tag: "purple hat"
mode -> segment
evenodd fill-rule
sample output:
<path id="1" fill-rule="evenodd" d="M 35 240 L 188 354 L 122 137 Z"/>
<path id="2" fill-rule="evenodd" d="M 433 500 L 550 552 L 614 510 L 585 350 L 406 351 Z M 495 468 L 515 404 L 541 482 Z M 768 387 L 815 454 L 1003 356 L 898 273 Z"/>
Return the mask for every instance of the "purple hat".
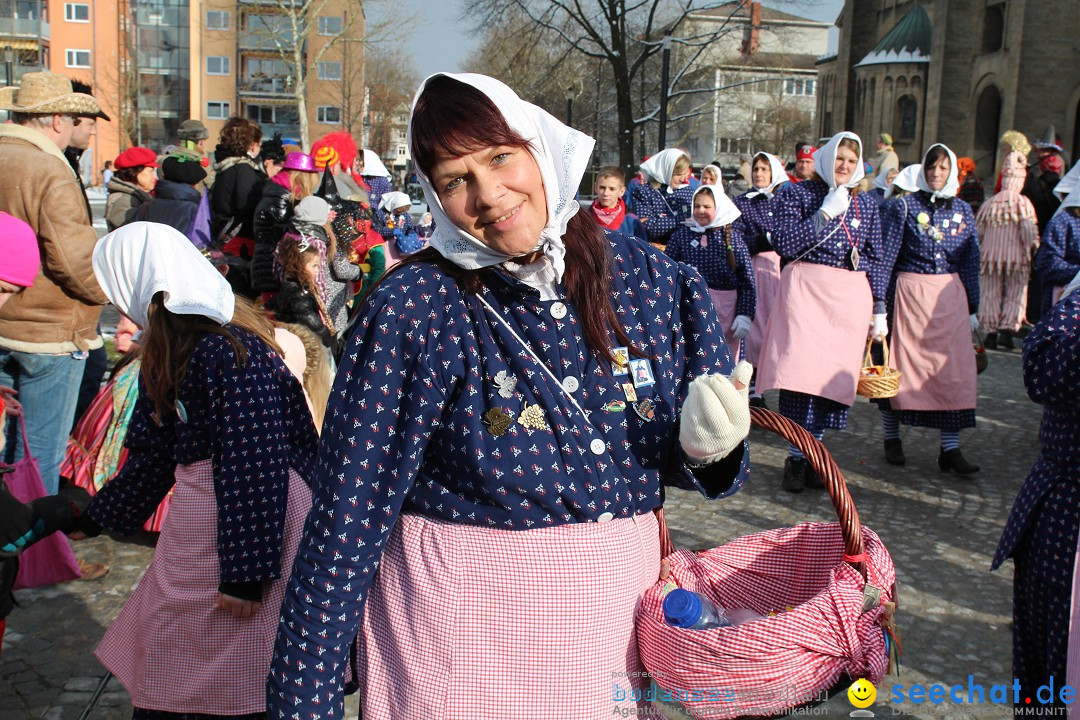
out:
<path id="1" fill-rule="evenodd" d="M 282 170 L 293 170 L 305 172 L 318 172 L 313 159 L 310 155 L 300 152 L 291 152 L 287 154 Z"/>

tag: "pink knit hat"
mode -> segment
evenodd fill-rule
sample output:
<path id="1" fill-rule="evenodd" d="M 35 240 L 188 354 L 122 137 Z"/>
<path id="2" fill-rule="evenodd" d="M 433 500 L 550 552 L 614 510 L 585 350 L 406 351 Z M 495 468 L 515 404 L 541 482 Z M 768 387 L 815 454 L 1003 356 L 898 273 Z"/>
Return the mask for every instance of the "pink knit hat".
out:
<path id="1" fill-rule="evenodd" d="M 38 241 L 33 229 L 26 222 L 0 211 L 0 255 L 4 258 L 0 265 L 0 280 L 24 287 L 32 287 L 41 265 Z"/>

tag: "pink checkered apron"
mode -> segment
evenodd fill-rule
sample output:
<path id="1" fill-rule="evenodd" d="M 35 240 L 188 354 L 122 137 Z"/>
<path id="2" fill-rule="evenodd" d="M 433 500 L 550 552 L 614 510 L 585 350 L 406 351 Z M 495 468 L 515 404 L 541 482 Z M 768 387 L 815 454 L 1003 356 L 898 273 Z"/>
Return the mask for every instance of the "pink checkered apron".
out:
<path id="1" fill-rule="evenodd" d="M 362 716 L 365 720 L 504 720 L 517 717 L 598 720 L 626 710 L 632 717 L 662 719 L 646 700 L 630 701 L 650 688 L 637 652 L 635 614 L 643 594 L 658 578 L 660 558 L 657 520 L 651 512 L 631 518 L 511 532 L 403 514 L 392 532 L 366 603 L 359 648 Z"/>
<path id="2" fill-rule="evenodd" d="M 138 586 L 105 635 L 95 653 L 101 662 L 127 689 L 136 708 L 176 712 L 235 715 L 265 711 L 265 686 L 285 588 L 310 502 L 310 491 L 300 476 L 291 469 L 284 531 L 282 577 L 264 586 L 263 603 L 254 617 L 239 620 L 215 608 L 220 574 L 217 553 L 217 509 L 211 460 L 177 466 L 171 507 L 160 536 L 154 558 Z"/>
<path id="3" fill-rule="evenodd" d="M 741 341 L 731 333 L 731 327 L 735 317 L 738 294 L 736 290 L 717 290 L 710 288 L 709 293 L 722 328 L 725 342 L 732 357 L 732 361 L 737 363 L 740 358 Z"/>
<path id="4" fill-rule="evenodd" d="M 780 283 L 780 257 L 775 251 L 764 251 L 753 256 L 752 263 L 754 271 L 756 291 L 756 306 L 754 319 L 745 342 L 747 360 L 757 367 L 759 364 L 764 336 L 768 321 L 775 305 Z"/>

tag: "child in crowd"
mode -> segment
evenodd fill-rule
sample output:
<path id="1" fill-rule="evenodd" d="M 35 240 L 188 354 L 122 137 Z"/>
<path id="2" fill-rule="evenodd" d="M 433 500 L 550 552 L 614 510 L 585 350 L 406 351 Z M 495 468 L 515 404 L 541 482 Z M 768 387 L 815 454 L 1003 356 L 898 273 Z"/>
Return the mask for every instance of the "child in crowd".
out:
<path id="1" fill-rule="evenodd" d="M 418 251 L 422 246 L 413 224 L 410 212 L 412 201 L 406 193 L 400 192 L 389 192 L 384 195 L 379 207 L 378 224 L 378 230 L 385 240 L 393 242 L 400 254 L 408 254 Z"/>
<path id="2" fill-rule="evenodd" d="M 325 259 L 327 248 L 323 239 L 316 234 L 302 234 L 290 229 L 279 242 L 275 255 L 275 269 L 281 284 L 280 289 L 267 305 L 279 322 L 298 324 L 310 329 L 332 353 L 337 350 L 336 331 L 326 306 L 325 283 Z"/>
<path id="3" fill-rule="evenodd" d="M 626 191 L 624 172 L 619 168 L 614 166 L 606 166 L 599 170 L 594 186 L 595 199 L 591 205 L 592 215 L 600 225 L 606 229 L 637 237 L 645 241 L 649 239 L 643 225 L 636 215 L 627 212 L 623 196 Z"/>
<path id="4" fill-rule="evenodd" d="M 632 198 L 632 205 L 647 233 L 650 242 L 662 250 L 673 232 L 690 217 L 693 191 L 688 184 L 690 173 L 690 158 L 681 150 L 669 148 L 651 157 L 640 166 L 646 183 L 634 187 Z"/>
<path id="5" fill-rule="evenodd" d="M 431 212 L 425 212 L 422 217 L 416 229 L 419 238 L 425 246 L 434 233 L 435 225 Z"/>
<path id="6" fill-rule="evenodd" d="M 281 361 L 271 324 L 247 302 L 235 298 L 227 282 L 177 230 L 155 223 L 133 223 L 105 236 L 95 248 L 93 264 L 97 279 L 112 303 L 144 329 L 139 397 L 126 442 L 130 456 L 119 474 L 95 495 L 80 526 L 89 535 L 103 528 L 133 534 L 170 489 L 174 497 L 150 567 L 97 649 L 96 655 L 129 692 L 137 720 L 204 715 L 231 717 L 265 714 L 265 682 L 280 605 L 310 501 L 309 484 L 318 440 L 299 383 Z"/>
<path id="7" fill-rule="evenodd" d="M 689 225 L 678 228 L 671 236 L 666 251 L 671 258 L 691 265 L 701 273 L 707 284 L 724 331 L 725 339 L 733 358 L 738 362 L 740 343 L 749 333 L 755 312 L 756 300 L 755 280 L 750 257 L 737 220 L 742 215 L 731 199 L 715 186 L 701 185 L 693 197 L 693 214 Z"/>

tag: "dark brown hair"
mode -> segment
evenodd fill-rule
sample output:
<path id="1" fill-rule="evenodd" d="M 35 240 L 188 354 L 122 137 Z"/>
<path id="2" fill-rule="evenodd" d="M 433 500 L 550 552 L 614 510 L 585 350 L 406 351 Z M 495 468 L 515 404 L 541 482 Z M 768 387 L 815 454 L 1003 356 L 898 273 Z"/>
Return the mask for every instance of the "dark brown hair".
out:
<path id="1" fill-rule="evenodd" d="M 253 144 L 261 142 L 262 138 L 262 131 L 259 125 L 242 117 L 230 117 L 219 134 L 218 148 L 226 152 L 228 156 L 242 156 L 246 154 Z"/>
<path id="2" fill-rule="evenodd" d="M 936 144 L 928 150 L 924 159 L 922 172 L 925 178 L 927 170 L 937 164 L 943 156 L 948 159 L 948 152 L 944 145 Z"/>
<path id="3" fill-rule="evenodd" d="M 153 297 L 148 308 L 148 318 L 141 345 L 141 364 L 140 373 L 157 418 L 163 418 L 175 412 L 178 389 L 186 374 L 188 363 L 196 344 L 208 333 L 224 336 L 232 346 L 238 369 L 247 363 L 247 350 L 230 328 L 240 328 L 253 333 L 281 356 L 282 351 L 275 341 L 273 327 L 265 315 L 258 311 L 245 299 L 236 296 L 233 317 L 226 327 L 202 315 L 182 315 L 171 312 L 164 306 L 164 292 L 158 292 Z"/>
<path id="4" fill-rule="evenodd" d="M 300 241 L 305 240 L 303 236 L 291 230 L 284 234 L 276 249 L 277 262 L 281 267 L 285 279 L 293 280 L 304 290 L 311 294 L 318 306 L 324 323 L 331 332 L 335 331 L 327 309 L 323 292 L 308 274 L 305 265 L 312 256 L 319 257 L 321 252 L 315 245 L 309 245 L 304 250 L 300 250 Z M 332 252 L 328 247 L 327 252 Z"/>
<path id="5" fill-rule="evenodd" d="M 122 168 L 114 171 L 114 178 L 136 185 L 138 184 L 137 179 L 138 174 L 147 166 L 139 166 Z"/>
<path id="6" fill-rule="evenodd" d="M 429 81 L 417 102 L 412 117 L 413 158 L 420 170 L 429 175 L 440 158 L 457 157 L 486 148 L 498 146 L 529 148 L 529 143 L 510 128 L 502 114 L 486 95 L 471 86 L 441 75 Z M 569 221 L 564 237 L 566 256 L 564 280 L 568 299 L 579 309 L 584 340 L 598 359 L 614 362 L 611 338 L 614 334 L 616 346 L 628 346 L 637 357 L 643 354 L 632 345 L 619 321 L 611 302 L 610 290 L 613 258 L 610 244 L 595 221 L 584 212 L 578 212 Z M 429 248 L 409 256 L 401 265 L 417 262 L 431 262 L 456 279 L 465 292 L 476 293 L 486 284 L 485 276 L 492 271 L 462 269 Z"/>

